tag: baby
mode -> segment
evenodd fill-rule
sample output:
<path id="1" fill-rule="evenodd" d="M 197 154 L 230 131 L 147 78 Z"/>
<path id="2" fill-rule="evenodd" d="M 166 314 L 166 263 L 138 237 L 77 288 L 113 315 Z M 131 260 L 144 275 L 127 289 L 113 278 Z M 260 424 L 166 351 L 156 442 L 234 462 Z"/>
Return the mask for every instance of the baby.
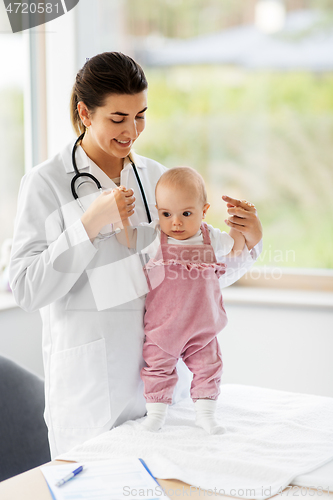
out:
<path id="1" fill-rule="evenodd" d="M 141 371 L 147 410 L 147 416 L 143 423 L 144 427 L 152 431 L 160 430 L 164 423 L 168 405 L 172 403 L 172 397 L 177 378 L 176 365 L 180 356 L 193 374 L 191 394 L 196 414 L 196 424 L 211 434 L 222 434 L 224 429 L 216 420 L 215 413 L 223 365 L 217 335 L 225 326 L 227 321 L 218 279 L 225 271 L 225 266 L 216 259 L 242 252 L 245 242 L 244 235 L 232 228 L 229 235 L 202 222 L 209 208 L 204 181 L 199 173 L 189 167 L 181 167 L 168 170 L 160 178 L 156 187 L 156 206 L 159 218 L 150 224 L 158 238 L 146 250 L 152 256 L 145 268 L 149 289 L 146 299 L 144 323 L 145 335 L 143 354 L 146 365 Z M 134 249 L 143 237 L 141 232 L 147 224 L 135 229 L 129 226 L 128 220 L 124 222 L 126 233 L 126 240 L 122 231 L 117 237 L 122 244 L 129 244 Z"/>

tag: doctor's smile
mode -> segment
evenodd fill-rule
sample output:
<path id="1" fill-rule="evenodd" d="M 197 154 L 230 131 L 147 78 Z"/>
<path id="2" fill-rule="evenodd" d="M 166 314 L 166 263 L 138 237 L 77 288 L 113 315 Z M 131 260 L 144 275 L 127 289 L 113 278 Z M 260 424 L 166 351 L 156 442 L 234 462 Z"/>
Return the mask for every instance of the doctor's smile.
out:
<path id="1" fill-rule="evenodd" d="M 119 141 L 121 140 L 114 139 L 117 143 L 123 146 L 131 146 L 132 142 L 131 140 Z"/>

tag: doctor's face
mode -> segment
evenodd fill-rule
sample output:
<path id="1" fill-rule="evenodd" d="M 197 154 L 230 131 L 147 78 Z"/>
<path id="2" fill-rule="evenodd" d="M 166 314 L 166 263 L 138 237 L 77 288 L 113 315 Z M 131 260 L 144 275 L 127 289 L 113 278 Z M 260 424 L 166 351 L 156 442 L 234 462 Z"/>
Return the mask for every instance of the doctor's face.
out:
<path id="1" fill-rule="evenodd" d="M 89 128 L 87 138 L 89 145 L 94 147 L 97 154 L 102 154 L 121 159 L 128 155 L 134 142 L 145 128 L 145 114 L 147 107 L 147 90 L 133 95 L 110 94 L 106 99 L 104 106 L 98 107 L 92 114 L 88 115 L 87 124 Z"/>

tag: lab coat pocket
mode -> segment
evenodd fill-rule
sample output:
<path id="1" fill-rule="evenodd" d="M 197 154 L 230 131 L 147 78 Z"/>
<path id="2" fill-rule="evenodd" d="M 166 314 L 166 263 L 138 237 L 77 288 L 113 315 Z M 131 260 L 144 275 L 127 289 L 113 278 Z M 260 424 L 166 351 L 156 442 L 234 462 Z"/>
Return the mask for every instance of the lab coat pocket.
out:
<path id="1" fill-rule="evenodd" d="M 111 419 L 105 340 L 100 339 L 93 342 L 55 353 L 51 356 L 50 391 L 50 408 L 51 418 L 55 427 L 62 428 L 101 428 Z"/>

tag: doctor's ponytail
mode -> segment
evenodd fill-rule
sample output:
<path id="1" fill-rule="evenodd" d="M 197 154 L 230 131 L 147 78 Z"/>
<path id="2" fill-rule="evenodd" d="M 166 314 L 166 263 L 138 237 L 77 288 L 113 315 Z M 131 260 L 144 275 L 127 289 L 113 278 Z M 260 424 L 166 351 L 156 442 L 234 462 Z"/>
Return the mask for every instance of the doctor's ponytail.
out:
<path id="1" fill-rule="evenodd" d="M 72 91 L 70 103 L 70 112 L 72 125 L 77 135 L 81 135 L 85 130 L 84 126 L 79 115 L 77 107 L 78 102 L 83 101 L 91 114 L 99 107 L 103 106 L 107 97 L 111 94 L 125 94 L 134 95 L 147 89 L 148 85 L 145 75 L 140 65 L 136 63 L 133 59 L 119 52 L 106 52 L 89 58 L 77 75 Z"/>

